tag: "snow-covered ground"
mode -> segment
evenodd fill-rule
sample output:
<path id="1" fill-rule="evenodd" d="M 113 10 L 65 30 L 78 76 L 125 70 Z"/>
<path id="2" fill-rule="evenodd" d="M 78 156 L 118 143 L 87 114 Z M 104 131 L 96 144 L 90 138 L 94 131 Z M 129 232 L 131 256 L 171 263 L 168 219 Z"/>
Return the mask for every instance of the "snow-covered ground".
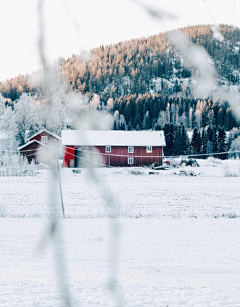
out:
<path id="1" fill-rule="evenodd" d="M 199 160 L 200 167 L 173 168 L 168 170 L 162 170 L 155 174 L 149 175 L 149 168 L 140 168 L 136 169 L 142 174 L 136 175 L 132 174 L 133 168 L 105 168 L 95 169 L 99 179 L 104 185 L 107 191 L 111 190 L 118 201 L 120 216 L 125 217 L 167 217 L 172 218 L 189 217 L 193 218 L 216 217 L 236 215 L 240 217 L 239 187 L 240 167 L 240 160 L 230 160 L 226 161 L 216 160 Z M 49 205 L 48 171 L 40 171 L 37 176 L 15 177 L 0 177 L 1 198 L 0 203 L 0 215 L 7 217 L 45 217 L 49 215 Z M 88 173 L 84 168 L 80 174 L 73 173 L 71 169 L 61 169 L 63 200 L 67 218 L 101 217 L 106 216 L 106 207 L 104 196 L 93 182 L 88 180 Z M 193 171 L 198 176 L 180 176 L 180 170 Z"/>
<path id="2" fill-rule="evenodd" d="M 149 169 L 137 169 L 142 173 L 138 175 L 131 174 L 132 168 L 109 168 L 94 170 L 107 191 L 112 190 L 118 203 L 121 228 L 121 242 L 119 256 L 119 283 L 118 290 L 121 296 L 123 306 L 155 306 L 159 307 L 194 306 L 240 306 L 240 264 L 239 259 L 240 241 L 238 233 L 240 221 L 240 182 L 240 161 L 199 160 L 200 168 L 177 168 L 161 171 L 157 174 L 148 174 Z M 57 286 L 54 254 L 52 240 L 47 241 L 44 249 L 39 251 L 39 246 L 48 225 L 49 205 L 48 171 L 44 170 L 34 177 L 0 177 L 1 198 L 0 203 L 0 245 L 0 306 L 63 306 Z M 71 295 L 73 299 L 73 306 L 115 306 L 107 286 L 109 269 L 112 265 L 109 261 L 109 248 L 110 236 L 104 196 L 88 177 L 87 171 L 83 169 L 81 174 L 74 174 L 71 169 L 61 169 L 63 199 L 67 218 L 62 221 L 63 244 L 68 271 Z M 198 176 L 179 175 L 181 170 L 194 171 Z"/>

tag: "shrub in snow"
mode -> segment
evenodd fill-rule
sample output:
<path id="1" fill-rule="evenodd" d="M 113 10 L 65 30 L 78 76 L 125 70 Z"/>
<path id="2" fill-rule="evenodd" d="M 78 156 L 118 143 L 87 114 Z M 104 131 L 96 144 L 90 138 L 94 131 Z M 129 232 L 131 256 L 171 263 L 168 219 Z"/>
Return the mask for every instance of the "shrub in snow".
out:
<path id="1" fill-rule="evenodd" d="M 6 206 L 2 205 L 4 206 L 0 206 L 0 217 L 6 217 L 7 213 L 7 211 Z"/>
<path id="2" fill-rule="evenodd" d="M 239 159 L 240 155 L 240 136 L 237 137 L 237 138 L 233 140 L 229 150 L 231 152 L 237 152 L 235 153 L 230 153 L 229 156 L 232 157 L 236 158 L 237 156 Z"/>
<path id="3" fill-rule="evenodd" d="M 235 212 L 230 212 L 222 214 L 222 217 L 232 218 L 236 218 L 237 216 Z"/>
<path id="4" fill-rule="evenodd" d="M 206 160 L 214 165 L 215 164 L 221 164 L 222 162 L 222 161 L 218 159 L 213 157 L 214 156 L 211 156 L 207 158 L 208 159 Z"/>
<path id="5" fill-rule="evenodd" d="M 240 165 L 238 165 L 238 168 L 234 167 L 231 168 L 229 164 L 228 165 L 228 161 L 226 161 L 225 166 L 224 164 L 223 171 L 224 177 L 239 177 L 240 175 Z"/>
<path id="6" fill-rule="evenodd" d="M 1 163 L 0 164 L 0 175 L 3 176 L 20 176 L 28 174 L 31 175 L 36 175 L 36 171 L 37 167 L 34 160 L 32 160 L 30 164 L 28 161 L 26 157 L 22 155 L 5 153 L 7 154 L 1 154 L 0 159 Z"/>

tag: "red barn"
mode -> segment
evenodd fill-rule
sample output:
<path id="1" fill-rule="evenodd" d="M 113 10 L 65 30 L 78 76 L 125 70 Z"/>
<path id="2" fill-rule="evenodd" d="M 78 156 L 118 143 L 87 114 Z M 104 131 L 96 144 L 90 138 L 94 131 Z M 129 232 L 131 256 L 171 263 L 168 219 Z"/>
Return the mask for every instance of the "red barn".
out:
<path id="1" fill-rule="evenodd" d="M 57 143 L 60 149 L 60 146 L 61 138 L 45 129 L 44 129 L 39 132 L 33 135 L 29 138 L 27 139 L 25 144 L 22 146 L 18 148 L 19 152 L 23 155 L 27 157 L 28 161 L 31 162 L 33 158 L 37 163 L 37 150 L 47 148 L 49 143 L 53 141 Z"/>
<path id="2" fill-rule="evenodd" d="M 102 156 L 102 161 L 105 166 L 139 166 L 148 165 L 154 162 L 158 162 L 161 166 L 162 162 L 163 148 L 165 145 L 164 131 L 136 131 L 96 130 L 62 130 L 62 144 L 64 148 L 64 167 L 81 167 L 81 161 L 84 159 L 83 154 L 89 152 L 93 152 L 93 149 Z"/>

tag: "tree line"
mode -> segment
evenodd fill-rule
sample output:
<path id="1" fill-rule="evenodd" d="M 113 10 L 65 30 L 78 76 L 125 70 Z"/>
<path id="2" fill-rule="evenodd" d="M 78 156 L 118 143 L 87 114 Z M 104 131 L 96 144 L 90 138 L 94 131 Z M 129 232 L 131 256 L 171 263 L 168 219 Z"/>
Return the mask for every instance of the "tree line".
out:
<path id="1" fill-rule="evenodd" d="M 173 97 L 158 93 L 156 93 L 152 96 L 151 94 L 135 95 L 137 94 L 124 96 L 114 101 L 112 100 L 107 107 L 111 106 L 111 111 L 114 116 L 114 129 L 117 130 L 135 130 L 142 129 L 147 130 L 151 129 L 158 130 L 166 124 L 181 125 L 188 129 L 200 128 L 208 126 L 217 128 L 222 127 L 227 131 L 231 130 L 234 127 L 239 126 L 239 122 L 235 117 L 230 106 L 222 100 L 214 101 L 210 98 L 201 100 L 193 98 Z"/>
<path id="2" fill-rule="evenodd" d="M 212 128 L 209 126 L 204 129 L 198 130 L 198 128 L 194 128 L 191 137 L 187 132 L 184 126 L 179 126 L 171 124 L 166 124 L 163 128 L 165 136 L 166 146 L 164 150 L 165 155 L 168 156 L 193 155 L 196 157 L 206 158 L 213 153 L 215 154 L 214 156 L 221 159 L 226 159 L 228 156 L 227 152 L 229 149 L 233 140 L 231 137 L 227 137 L 226 131 L 222 128 L 217 129 L 214 127 Z"/>
<path id="3" fill-rule="evenodd" d="M 106 106 L 101 102 L 98 95 L 95 95 L 92 100 L 87 102 L 81 101 L 84 112 L 84 117 L 88 116 L 92 117 L 91 109 L 106 115 L 109 111 L 112 115 L 112 129 L 121 130 L 164 130 L 166 145 L 163 152 L 168 156 L 191 155 L 203 155 L 206 157 L 211 154 L 224 153 L 228 151 L 232 145 L 232 150 L 240 149 L 240 129 L 233 126 L 229 126 L 229 122 L 223 119 L 228 116 L 228 107 L 221 103 L 217 104 L 213 103 L 211 99 L 199 101 L 188 98 L 187 102 L 181 97 L 170 98 L 157 94 L 153 97 L 146 95 L 135 97 L 135 95 L 129 95 L 128 100 L 122 100 L 122 103 L 117 103 L 113 101 Z M 72 97 L 63 92 L 56 92 L 47 100 L 39 101 L 33 96 L 24 93 L 11 106 L 8 100 L 0 95 L 0 131 L 5 134 L 3 151 L 10 152 L 25 143 L 27 138 L 44 128 L 49 130 L 58 135 L 61 135 L 61 130 L 74 128 L 74 110 L 69 103 L 73 98 L 77 99 L 82 97 Z M 227 154 L 221 154 L 219 157 L 223 159 L 227 157 Z M 49 101 L 51 104 L 51 109 L 46 108 Z M 229 129 L 225 128 L 224 123 Z M 185 113 L 190 115 L 186 117 Z M 90 114 L 86 113 L 87 109 Z"/>

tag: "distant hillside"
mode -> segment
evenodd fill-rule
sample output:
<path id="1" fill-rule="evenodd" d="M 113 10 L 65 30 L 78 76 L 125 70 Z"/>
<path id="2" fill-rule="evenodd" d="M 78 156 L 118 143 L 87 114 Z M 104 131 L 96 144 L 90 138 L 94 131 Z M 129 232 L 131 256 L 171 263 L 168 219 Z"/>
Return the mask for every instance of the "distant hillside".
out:
<path id="1" fill-rule="evenodd" d="M 116 99 L 122 96 L 130 94 L 139 94 L 159 92 L 169 95 L 184 92 L 184 95 L 191 95 L 189 87 L 182 87 L 183 81 L 191 78 L 192 71 L 184 68 L 182 64 L 182 59 L 179 53 L 171 44 L 167 38 L 166 32 L 147 38 L 136 39 L 108 46 L 103 46 L 92 50 L 92 58 L 88 61 L 79 61 L 77 56 L 73 55 L 70 59 L 59 59 L 59 64 L 58 69 L 62 74 L 70 83 L 71 88 L 77 91 L 81 91 L 91 97 L 94 93 L 99 95 L 103 103 L 106 104 L 109 97 Z M 240 49 L 240 29 L 224 25 L 219 25 L 219 30 L 223 35 L 225 39 L 223 42 L 219 42 L 213 38 L 210 24 L 205 26 L 193 26 L 180 29 L 186 33 L 194 44 L 202 45 L 210 55 L 219 74 L 219 81 L 224 83 L 235 84 L 239 84 Z M 34 87 L 30 81 L 30 76 L 19 76 L 0 84 L 0 92 L 7 98 L 13 100 L 18 99 L 22 92 L 36 92 L 40 90 Z"/>

